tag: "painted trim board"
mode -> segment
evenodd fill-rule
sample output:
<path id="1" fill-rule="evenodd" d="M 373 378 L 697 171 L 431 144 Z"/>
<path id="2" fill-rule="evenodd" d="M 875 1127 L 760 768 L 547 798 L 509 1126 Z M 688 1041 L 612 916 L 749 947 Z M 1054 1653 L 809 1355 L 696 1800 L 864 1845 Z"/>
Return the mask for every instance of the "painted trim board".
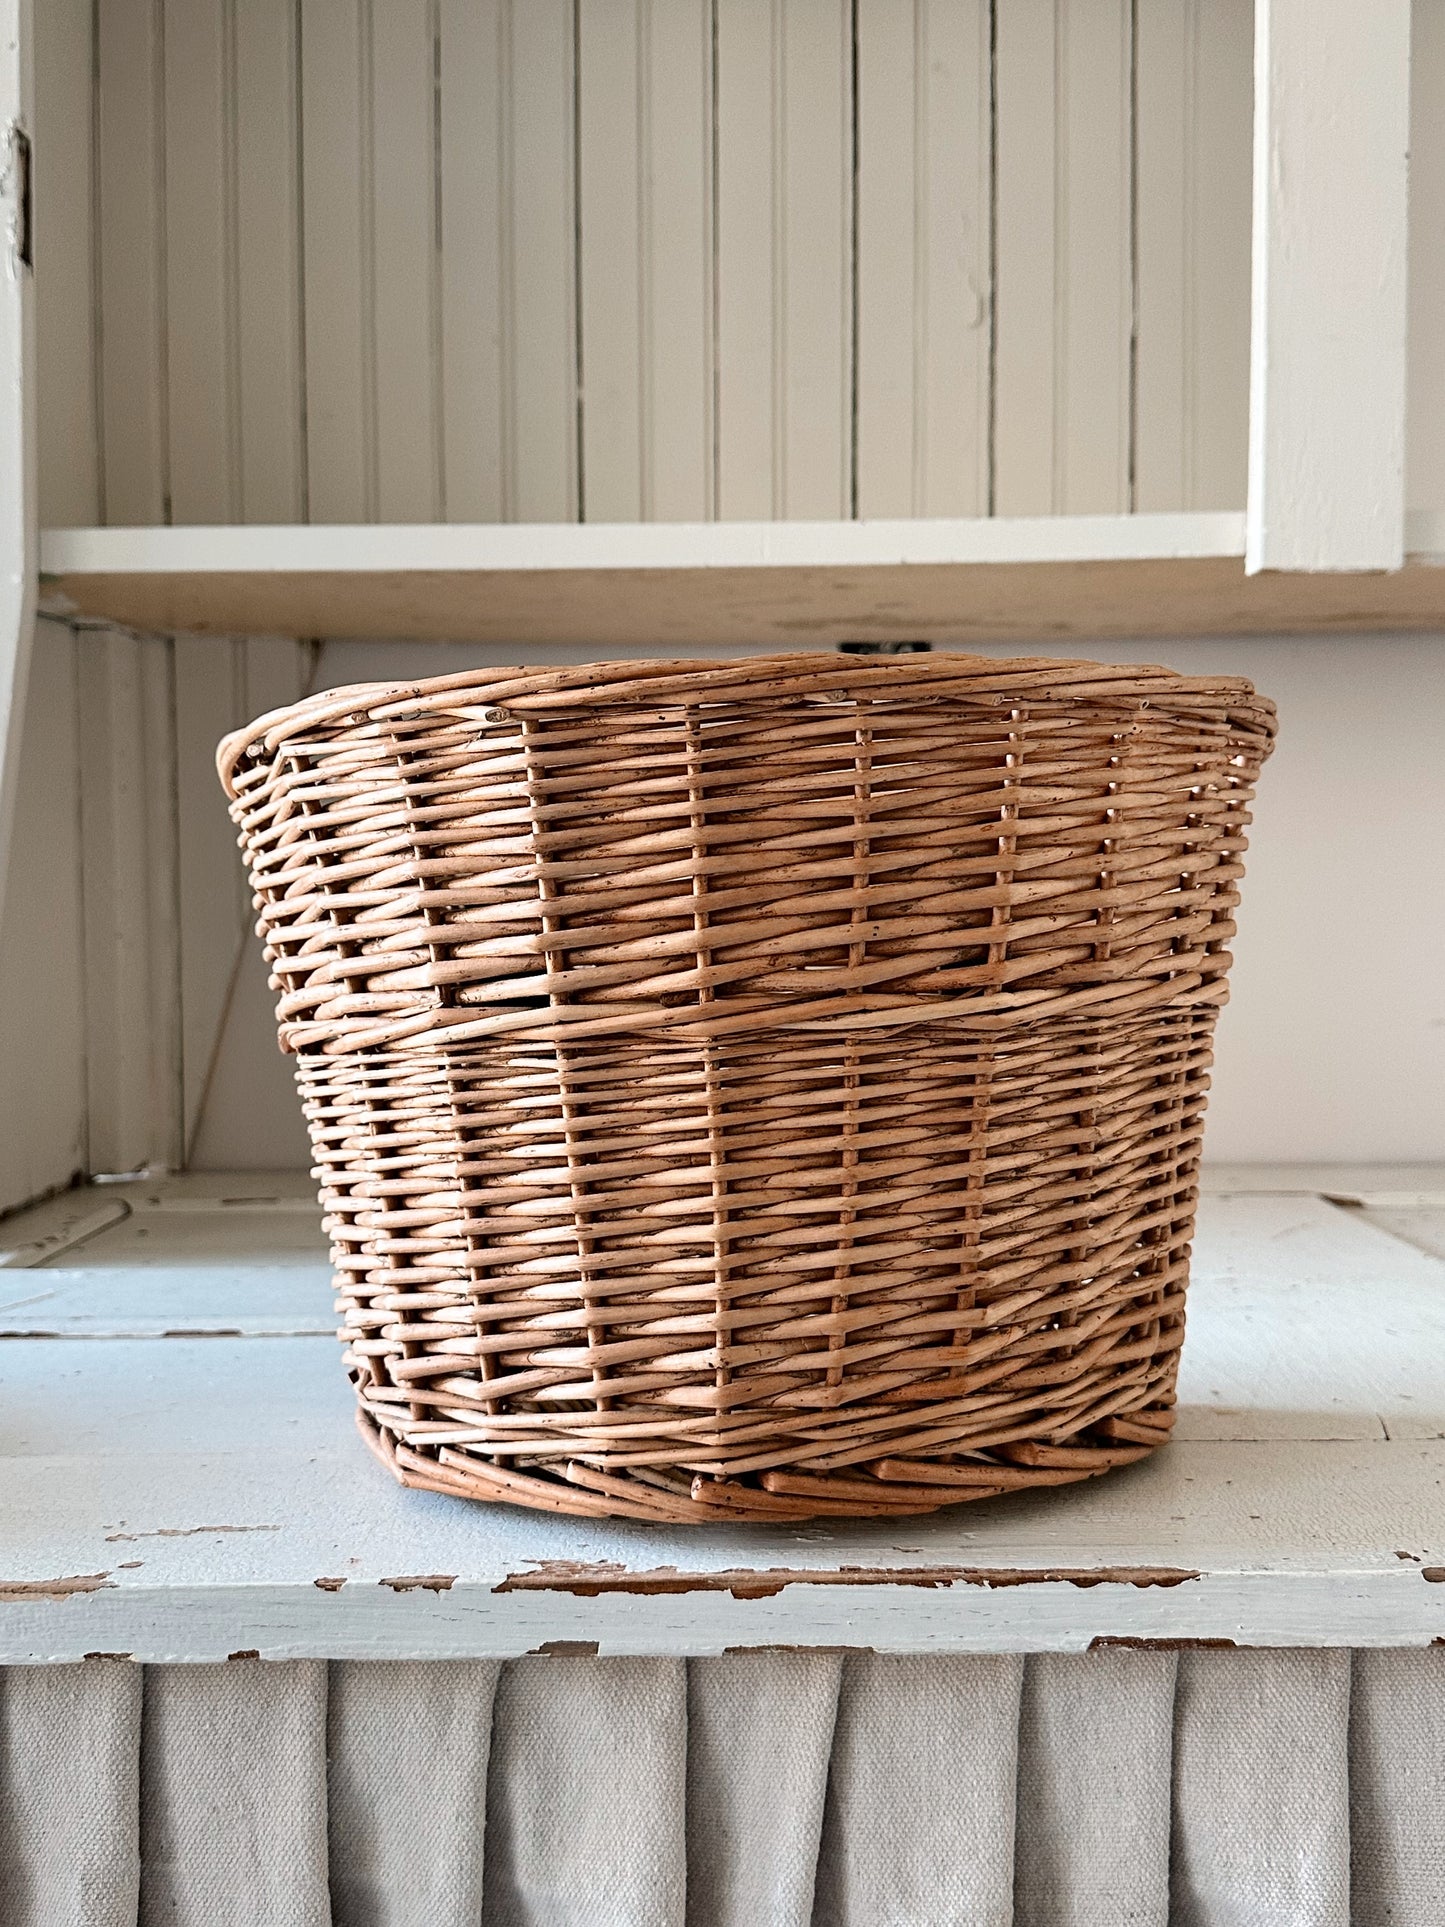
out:
<path id="1" fill-rule="evenodd" d="M 42 605 L 62 618 L 115 621 L 141 631 L 458 640 L 513 646 L 584 643 L 628 652 L 639 647 L 823 646 L 846 639 L 977 641 L 1445 628 L 1445 517 L 1411 518 L 1418 559 L 1396 574 L 1245 574 L 1243 516 L 1210 513 L 989 519 L 665 524 L 329 526 L 50 530 L 41 537 Z"/>
<path id="2" fill-rule="evenodd" d="M 1198 514 L 726 521 L 668 523 L 335 525 L 215 526 L 48 529 L 41 536 L 41 574 L 297 574 L 486 573 L 619 570 L 859 567 L 1192 559 L 1244 554 L 1243 516 L 1223 512 Z"/>
<path id="3" fill-rule="evenodd" d="M 1256 0 L 1247 566 L 1248 570 L 1398 570 L 1408 545 L 1405 530 L 1408 158 L 1410 143 L 1411 0 L 1379 0 L 1363 10 L 1348 0 Z"/>
<path id="4" fill-rule="evenodd" d="M 1243 1645 L 1422 1646 L 1445 1637 L 1439 1530 L 1445 1442 L 1230 1442 L 1177 1443 L 1148 1463 L 1044 1504 L 1010 1500 L 887 1525 L 699 1529 L 685 1536 L 646 1526 L 567 1521 L 401 1490 L 359 1447 L 49 1456 L 11 1466 L 4 1502 L 5 1569 L 0 1575 L 0 1662 L 36 1664 L 112 1653 L 149 1661 L 214 1661 L 250 1651 L 266 1658 L 509 1656 L 583 1644 L 604 1653 L 705 1654 L 752 1646 L 803 1645 L 905 1652 L 1081 1651 L 1098 1642 L 1204 1642 Z M 1315 1531 L 1299 1523 L 1302 1495 Z M 313 1339 L 251 1342 L 322 1346 Z"/>

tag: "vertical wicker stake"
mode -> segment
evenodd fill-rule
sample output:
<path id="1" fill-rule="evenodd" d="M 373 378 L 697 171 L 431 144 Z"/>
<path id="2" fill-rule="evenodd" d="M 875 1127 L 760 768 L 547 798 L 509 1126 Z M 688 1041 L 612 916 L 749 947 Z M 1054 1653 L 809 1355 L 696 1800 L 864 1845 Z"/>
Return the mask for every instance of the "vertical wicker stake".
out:
<path id="1" fill-rule="evenodd" d="M 1188 679 L 1163 669 L 929 654 L 873 660 L 832 655 L 505 671 L 327 692 L 228 738 L 218 759 L 254 884 L 285 1049 L 293 1054 L 312 1137 L 364 1434 L 404 1483 L 576 1513 L 676 1520 L 905 1513 L 1099 1473 L 1163 1443 L 1170 1430 L 1214 1018 L 1224 999 L 1249 806 L 1274 730 L 1274 708 L 1240 679 Z"/>

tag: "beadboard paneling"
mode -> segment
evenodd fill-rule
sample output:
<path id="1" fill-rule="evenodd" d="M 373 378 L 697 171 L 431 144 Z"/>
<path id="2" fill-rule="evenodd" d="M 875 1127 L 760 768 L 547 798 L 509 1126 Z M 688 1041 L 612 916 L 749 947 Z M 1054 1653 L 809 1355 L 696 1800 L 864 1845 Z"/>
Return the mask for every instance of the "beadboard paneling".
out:
<path id="1" fill-rule="evenodd" d="M 510 86 L 505 111 L 507 282 L 506 346 L 511 432 L 508 448 L 510 495 L 505 519 L 527 522 L 576 520 L 581 514 L 577 454 L 576 223 L 575 178 L 575 12 L 570 0 L 509 0 Z"/>
<path id="2" fill-rule="evenodd" d="M 169 640 L 136 637 L 118 630 L 88 630 L 76 636 L 79 750 L 80 872 L 83 903 L 84 1028 L 89 1171 L 115 1173 L 180 1162 L 179 943 L 176 848 L 173 650 Z"/>
<path id="3" fill-rule="evenodd" d="M 437 154 L 446 190 L 440 212 L 443 451 L 443 487 L 449 517 L 462 521 L 495 522 L 507 519 L 509 459 L 516 429 L 509 381 L 511 226 L 502 184 L 515 178 L 514 162 L 501 151 L 510 66 L 510 8 L 506 0 L 440 0 L 440 31 L 448 54 L 441 70 Z"/>
<path id="4" fill-rule="evenodd" d="M 1243 505 L 1248 321 L 1251 0 L 865 0 L 106 0 L 67 0 L 39 10 L 42 513 L 46 523 L 669 520 L 1114 511 Z M 1431 421 L 1430 319 L 1437 301 L 1422 202 L 1416 242 L 1416 381 Z M 1438 33 L 1417 9 L 1418 176 L 1428 189 Z M 1434 490 L 1422 426 L 1412 461 L 1417 503 Z"/>
<path id="5" fill-rule="evenodd" d="M 179 523 L 228 523 L 240 520 L 240 412 L 235 305 L 237 257 L 234 40 L 229 0 L 165 0 L 163 15 L 163 104 L 165 411 L 169 442 L 170 518 Z"/>
<path id="6" fill-rule="evenodd" d="M 988 513 L 991 315 L 990 7 L 985 0 L 876 0 L 857 12 L 857 514 L 866 517 L 982 515 Z"/>
<path id="7" fill-rule="evenodd" d="M 446 518 L 463 521 L 570 521 L 578 518 L 574 28 L 573 0 L 439 0 L 441 393 L 445 432 L 443 475 Z"/>
<path id="8" fill-rule="evenodd" d="M 302 694 L 311 656 L 304 645 L 264 638 L 166 642 L 42 620 L 37 628 L 24 721 L 13 846 L 0 949 L 0 1212 L 66 1183 L 79 1171 L 111 1172 L 180 1163 L 193 1147 L 228 1164 L 305 1164 L 304 1133 L 270 1023 L 265 967 L 253 936 L 250 898 L 213 763 L 219 734 Z"/>
<path id="9" fill-rule="evenodd" d="M 33 186 L 37 276 L 36 323 L 37 416 L 44 427 L 38 447 L 40 497 L 43 520 L 72 526 L 101 521 L 99 428 L 95 371 L 97 344 L 92 222 L 93 126 L 92 116 L 93 0 L 47 0 L 34 11 L 36 120 L 47 136 L 35 145 Z"/>
<path id="10" fill-rule="evenodd" d="M 163 38 L 160 0 L 96 0 L 95 123 L 97 143 L 94 244 L 99 276 L 97 345 L 104 521 L 117 525 L 170 522 L 170 444 L 166 407 L 168 338 L 165 332 Z M 52 253 L 92 247 L 92 235 L 67 231 L 52 238 Z M 56 383 L 84 382 L 88 369 L 68 366 L 49 379 Z M 83 101 L 65 114 L 63 125 L 75 124 L 86 114 Z M 43 416 L 38 427 L 42 447 L 54 431 Z M 37 282 L 44 277 L 43 255 L 37 254 Z M 42 500 L 42 521 L 49 521 L 49 504 Z M 47 139 L 37 127 L 37 142 Z"/>
<path id="11" fill-rule="evenodd" d="M 1232 509 L 1243 499 L 1248 423 L 1252 74 L 1252 0 L 1153 0 L 1136 11 L 1136 267 L 1137 305 L 1135 479 L 1132 507 L 1140 511 Z"/>
<path id="12" fill-rule="evenodd" d="M 0 940 L 0 1212 L 64 1184 L 86 1167 L 84 994 L 81 971 L 83 936 L 80 872 L 80 752 L 77 711 L 77 638 L 67 626 L 42 619 L 37 628 L 21 734 L 13 833 Z"/>
<path id="13" fill-rule="evenodd" d="M 370 247 L 376 437 L 376 508 L 381 522 L 438 522 L 444 516 L 440 372 L 442 340 L 436 179 L 436 63 L 439 26 L 436 0 L 389 0 L 371 6 L 370 35 Z"/>
<path id="14" fill-rule="evenodd" d="M 245 642 L 234 638 L 181 638 L 175 644 L 177 758 L 176 783 L 178 822 L 186 827 L 178 839 L 178 886 L 181 905 L 179 971 L 182 1003 L 181 1040 L 184 1137 L 188 1147 L 193 1141 L 213 1059 L 216 1040 L 235 980 L 237 955 L 252 922 L 248 891 L 234 861 L 235 838 L 214 769 L 214 746 L 246 712 Z"/>
<path id="15" fill-rule="evenodd" d="M 287 523 L 306 520 L 306 417 L 303 385 L 302 212 L 300 193 L 298 10 L 294 0 L 234 0 L 235 266 L 233 276 L 234 373 L 240 410 L 238 519 L 259 523 Z"/>
<path id="16" fill-rule="evenodd" d="M 301 0 L 301 112 L 304 140 L 302 211 L 306 419 L 306 466 L 309 519 L 320 521 L 371 521 L 377 518 L 375 400 L 371 369 L 374 336 L 368 302 L 370 284 L 363 103 L 370 90 L 369 38 L 357 0 Z"/>
<path id="17" fill-rule="evenodd" d="M 852 219 L 851 34 L 848 0 L 717 0 L 717 512 L 728 519 L 830 519 L 848 516 L 851 507 Z"/>
<path id="18" fill-rule="evenodd" d="M 1440 0 L 1418 0 L 1412 11 L 1409 235 L 1407 268 L 1408 291 L 1406 459 L 1406 507 L 1435 508 L 1445 503 L 1445 272 L 1442 228 L 1445 224 L 1445 4 Z"/>
<path id="19" fill-rule="evenodd" d="M 1249 446 L 1245 557 L 1246 572 L 1400 571 L 1405 553 L 1404 507 L 1411 16 L 1411 0 L 1379 0 L 1367 11 L 1317 0 L 1258 0 Z"/>
<path id="20" fill-rule="evenodd" d="M 708 520 L 713 498 L 712 200 L 714 176 L 711 138 L 712 38 L 709 0 L 581 0 L 579 15 L 579 263 L 583 364 L 582 452 L 587 518 L 595 521 Z"/>
<path id="21" fill-rule="evenodd" d="M 128 1171 L 181 1160 L 179 938 L 177 889 L 174 714 L 171 643 L 41 619 L 36 628 L 22 734 L 16 813 L 0 945 L 0 1212 L 68 1182 L 75 1173 Z M 240 903 L 232 864 L 213 868 L 213 887 Z M 197 929 L 215 905 L 198 904 Z"/>
<path id="22" fill-rule="evenodd" d="M 996 256 L 994 508 L 1004 515 L 1112 513 L 1130 508 L 1131 338 L 1131 0 L 1009 0 L 996 10 Z"/>

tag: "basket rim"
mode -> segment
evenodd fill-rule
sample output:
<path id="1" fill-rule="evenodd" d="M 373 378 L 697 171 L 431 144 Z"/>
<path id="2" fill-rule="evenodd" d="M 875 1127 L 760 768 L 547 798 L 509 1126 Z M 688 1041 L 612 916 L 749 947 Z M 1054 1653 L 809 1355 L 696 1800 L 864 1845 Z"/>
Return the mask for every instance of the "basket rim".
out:
<path id="1" fill-rule="evenodd" d="M 731 658 L 622 658 L 583 664 L 491 666 L 421 679 L 355 683 L 328 689 L 266 713 L 220 740 L 216 760 L 221 783 L 234 799 L 236 770 L 250 757 L 270 753 L 294 736 L 352 718 L 388 720 L 475 704 L 534 716 L 579 707 L 747 697 L 749 701 L 783 703 L 803 695 L 912 694 L 997 707 L 1031 701 L 1113 702 L 1204 717 L 1256 736 L 1266 756 L 1276 731 L 1276 706 L 1242 676 L 1189 676 L 1159 664 L 1117 664 L 1085 659 L 987 656 L 961 650 L 872 659 L 811 651 Z"/>

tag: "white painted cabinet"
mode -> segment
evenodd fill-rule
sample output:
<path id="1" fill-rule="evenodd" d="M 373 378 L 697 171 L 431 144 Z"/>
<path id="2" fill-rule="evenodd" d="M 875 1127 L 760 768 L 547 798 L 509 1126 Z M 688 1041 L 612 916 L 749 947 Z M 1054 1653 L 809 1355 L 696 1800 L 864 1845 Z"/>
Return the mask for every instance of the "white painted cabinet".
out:
<path id="1" fill-rule="evenodd" d="M 1445 280 L 1435 264 L 1445 53 L 1436 0 L 1416 6 L 1413 132 L 1410 0 L 1368 10 L 1287 0 L 650 0 L 47 0 L 36 26 L 40 478 L 47 607 L 144 629 L 567 643 L 931 637 L 936 640 L 1436 626 L 1442 617 L 1444 391 L 1436 367 Z M 1407 236 L 1407 147 L 1418 199 Z"/>
<path id="2" fill-rule="evenodd" d="M 911 640 L 1123 654 L 1247 670 L 1284 701 L 1285 745 L 1270 772 L 1214 1112 L 1231 1156 L 1442 1156 L 1445 1126 L 1424 1086 L 1445 1034 L 1419 958 L 1439 942 L 1435 642 L 1344 640 L 1445 625 L 1445 0 L 1357 8 L 1335 0 L 489 0 L 44 0 L 0 0 L 5 237 L 0 283 L 0 865 L 13 879 L 0 939 L 0 1209 L 86 1170 L 305 1161 L 210 752 L 221 732 L 315 684 L 501 660 Z M 1344 964 L 1326 969 L 1311 907 L 1353 891 Z"/>
<path id="3" fill-rule="evenodd" d="M 0 1482 L 17 1557 L 0 1588 L 0 1657 L 514 1653 L 584 1636 L 612 1650 L 701 1652 L 748 1641 L 996 1651 L 1117 1640 L 1416 1643 L 1441 1636 L 1441 1170 L 1445 1165 L 1445 757 L 1445 0 L 569 0 L 33 0 L 0 0 L 0 886 L 0 1275 L 11 1480 Z M 808 646 L 861 638 L 1145 660 L 1250 674 L 1281 704 L 1282 742 L 1262 787 L 1244 919 L 1212 1099 L 1211 1152 L 1245 1168 L 1211 1182 L 1180 1444 L 1063 1513 L 926 1521 L 898 1548 L 867 1532 L 802 1534 L 784 1562 L 766 1533 L 680 1548 L 381 1490 L 348 1440 L 301 1125 L 211 753 L 220 734 L 313 688 L 505 661 Z M 543 1563 L 580 1557 L 609 1577 L 586 1602 Z M 146 1541 L 145 1562 L 115 1559 L 116 1518 Z"/>

